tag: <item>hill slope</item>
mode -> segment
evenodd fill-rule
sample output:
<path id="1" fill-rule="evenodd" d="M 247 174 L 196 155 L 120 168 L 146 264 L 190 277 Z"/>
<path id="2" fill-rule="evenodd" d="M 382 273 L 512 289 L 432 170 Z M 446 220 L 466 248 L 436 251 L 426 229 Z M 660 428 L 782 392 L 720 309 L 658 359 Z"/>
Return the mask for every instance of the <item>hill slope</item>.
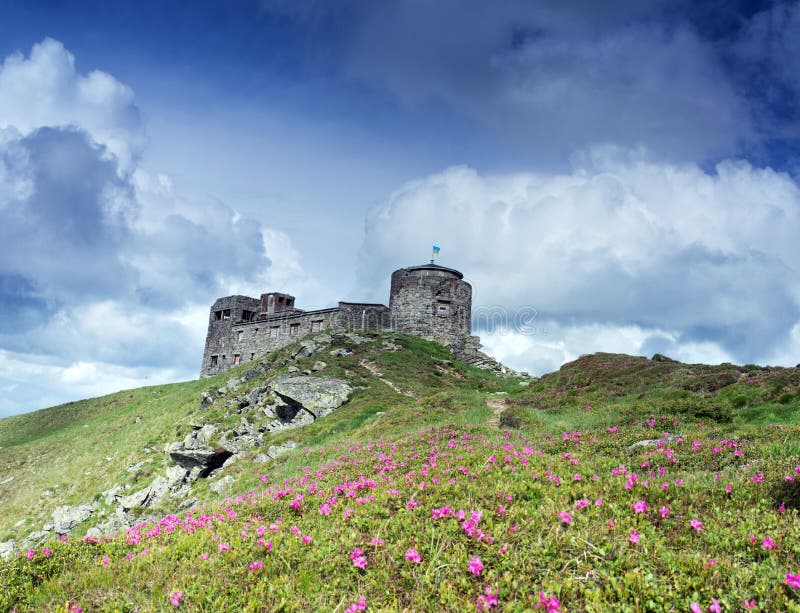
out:
<path id="1" fill-rule="evenodd" d="M 800 442 L 794 369 L 689 365 L 606 354 L 587 356 L 535 381 L 500 378 L 451 361 L 444 348 L 408 337 L 376 335 L 359 342 L 333 339 L 312 356 L 296 346 L 268 357 L 261 369 L 246 366 L 215 379 L 127 392 L 74 405 L 64 428 L 47 412 L 16 418 L 19 445 L 1 420 L 2 452 L 13 451 L 15 477 L 26 491 L 29 474 L 60 475 L 49 461 L 36 462 L 37 452 L 65 445 L 78 472 L 96 471 L 91 479 L 60 477 L 73 502 L 85 502 L 87 495 L 129 476 L 134 491 L 170 464 L 166 445 L 198 430 L 198 416 L 222 430 L 257 421 L 241 400 L 295 369 L 348 381 L 354 390 L 347 404 L 301 428 L 263 433 L 265 447 L 292 439 L 298 447 L 266 464 L 253 461 L 260 448 L 251 448 L 212 477 L 193 482 L 194 510 L 162 516 L 178 499 L 167 499 L 143 512 L 160 517 L 107 539 L 51 541 L 0 565 L 0 607 L 20 611 L 78 607 L 88 610 L 441 610 L 686 611 L 694 601 L 703 609 L 800 611 L 800 520 Z M 152 450 L 139 473 L 124 471 L 125 463 L 140 457 L 144 446 Z M 17 502 L 2 507 L 7 526 L 26 510 Z M 235 479 L 224 501 L 207 485 Z M 115 440 L 117 457 L 100 448 L 96 432 Z M 146 433 L 116 434 L 150 421 Z M 202 391 L 213 391 L 213 401 L 199 408 Z M 110 456 L 108 474 L 95 462 Z M 94 523 L 104 501 L 81 529 Z M 51 482 L 43 477 L 31 491 Z M 75 450 L 82 434 L 85 450 Z"/>

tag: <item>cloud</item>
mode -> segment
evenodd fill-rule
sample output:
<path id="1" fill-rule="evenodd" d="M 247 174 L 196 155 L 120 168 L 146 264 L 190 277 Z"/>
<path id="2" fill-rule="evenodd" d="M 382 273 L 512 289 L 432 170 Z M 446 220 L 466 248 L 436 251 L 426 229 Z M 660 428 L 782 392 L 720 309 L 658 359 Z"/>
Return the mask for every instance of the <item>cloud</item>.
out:
<path id="1" fill-rule="evenodd" d="M 576 167 L 570 175 L 525 173 L 485 176 L 468 167 L 457 167 L 407 184 L 369 214 L 361 256 L 361 279 L 378 293 L 385 291 L 383 271 L 421 261 L 432 243 L 442 246 L 442 264 L 457 264 L 473 284 L 476 307 L 503 306 L 512 312 L 533 308 L 541 321 L 551 321 L 563 328 L 599 325 L 615 329 L 633 325 L 644 330 L 659 330 L 672 339 L 669 348 L 712 343 L 725 355 L 741 361 L 758 361 L 770 356 L 800 318 L 800 281 L 794 267 L 800 253 L 795 237 L 800 229 L 800 187 L 787 175 L 735 161 L 724 161 L 710 174 L 693 165 L 676 165 L 651 159 L 645 153 L 601 148 L 575 159 Z M 627 344 L 632 348 L 645 347 L 645 339 Z"/>
<path id="2" fill-rule="evenodd" d="M 0 262 L 0 348 L 5 366 L 0 371 L 0 387 L 11 391 L 0 405 L 0 413 L 36 409 L 48 403 L 155 382 L 197 375 L 210 303 L 217 297 L 256 288 L 262 292 L 269 281 L 294 276 L 310 287 L 315 283 L 303 270 L 287 236 L 263 226 L 258 220 L 244 216 L 217 199 L 189 200 L 176 193 L 168 176 L 146 172 L 137 164 L 145 143 L 143 124 L 131 89 L 104 72 L 77 73 L 73 57 L 59 42 L 48 39 L 34 46 L 29 59 L 17 54 L 6 59 L 0 70 L 0 238 L 5 252 Z M 267 250 L 276 254 L 281 270 L 274 269 Z M 47 373 L 46 384 L 32 373 Z"/>
<path id="3" fill-rule="evenodd" d="M 676 159 L 697 159 L 737 152 L 740 142 L 753 137 L 748 104 L 737 92 L 713 41 L 701 37 L 695 27 L 676 15 L 692 11 L 670 10 L 666 3 L 609 3 L 565 2 L 535 8 L 524 2 L 479 3 L 466 10 L 460 2 L 432 2 L 372 3 L 361 9 L 359 22 L 352 39 L 345 71 L 351 76 L 391 91 L 406 105 L 419 106 L 441 103 L 472 121 L 498 129 L 509 139 L 525 142 L 543 158 L 565 157 L 575 148 L 607 142 L 630 147 L 642 145 Z"/>
<path id="4" fill-rule="evenodd" d="M 47 38 L 33 46 L 29 58 L 19 53 L 8 56 L 0 67 L 0 128 L 14 127 L 25 135 L 42 127 L 62 126 L 78 126 L 116 158 L 122 171 L 130 170 L 146 143 L 141 113 L 135 104 L 133 91 L 105 72 L 95 70 L 86 75 L 77 74 L 74 57 L 57 40 Z"/>

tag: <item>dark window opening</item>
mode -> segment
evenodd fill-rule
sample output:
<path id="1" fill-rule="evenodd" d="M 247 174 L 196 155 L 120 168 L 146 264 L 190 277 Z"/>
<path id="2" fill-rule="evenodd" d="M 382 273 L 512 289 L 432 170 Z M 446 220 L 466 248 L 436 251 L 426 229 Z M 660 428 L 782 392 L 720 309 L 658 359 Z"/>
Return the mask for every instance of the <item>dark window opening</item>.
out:
<path id="1" fill-rule="evenodd" d="M 296 336 L 299 334 L 300 324 L 291 324 L 290 327 L 290 335 L 292 336 Z"/>
<path id="2" fill-rule="evenodd" d="M 258 334 L 259 330 L 259 329 L 260 328 L 256 327 L 253 334 L 254 336 Z"/>
<path id="3" fill-rule="evenodd" d="M 218 356 L 216 355 L 212 355 L 211 358 L 211 365 L 212 367 L 216 367 L 218 364 Z"/>
<path id="4" fill-rule="evenodd" d="M 254 320 L 256 315 L 255 311 L 247 310 L 246 309 L 242 311 L 242 321 L 250 321 Z"/>
<path id="5" fill-rule="evenodd" d="M 252 352 L 251 351 L 250 358 L 251 361 L 255 359 L 255 354 L 256 353 Z"/>
<path id="6" fill-rule="evenodd" d="M 451 303 L 447 301 L 443 301 L 439 300 L 441 301 L 437 301 L 436 308 L 436 314 L 442 316 L 446 316 L 450 315 L 451 309 Z"/>
<path id="7" fill-rule="evenodd" d="M 323 320 L 318 320 L 320 321 L 312 321 L 311 324 L 311 330 L 312 332 L 316 332 L 322 330 L 323 326 Z"/>
<path id="8" fill-rule="evenodd" d="M 230 309 L 226 309 L 222 311 L 222 319 L 225 320 L 230 319 L 231 313 Z"/>
<path id="9" fill-rule="evenodd" d="M 234 365 L 237 365 L 241 363 L 241 355 L 239 354 L 235 354 L 234 357 Z"/>
<path id="10" fill-rule="evenodd" d="M 226 355 L 224 354 L 222 354 L 221 358 L 224 362 L 226 359 Z"/>
<path id="11" fill-rule="evenodd" d="M 219 311 L 215 311 L 214 316 L 215 316 L 215 320 L 220 320 L 222 319 L 223 311 L 221 310 L 217 310 Z"/>

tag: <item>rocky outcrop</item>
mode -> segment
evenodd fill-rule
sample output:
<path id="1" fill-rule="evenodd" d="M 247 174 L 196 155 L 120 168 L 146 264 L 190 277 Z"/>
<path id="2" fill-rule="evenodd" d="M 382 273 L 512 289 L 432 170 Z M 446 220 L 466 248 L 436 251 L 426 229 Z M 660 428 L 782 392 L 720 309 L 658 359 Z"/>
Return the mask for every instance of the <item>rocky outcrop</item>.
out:
<path id="1" fill-rule="evenodd" d="M 680 435 L 669 435 L 656 439 L 649 439 L 636 442 L 627 447 L 630 452 L 638 448 L 652 446 L 656 446 L 660 444 L 679 442 L 682 438 Z"/>
<path id="2" fill-rule="evenodd" d="M 7 559 L 11 557 L 17 549 L 17 543 L 13 540 L 6 541 L 0 542 L 0 559 Z"/>
<path id="3" fill-rule="evenodd" d="M 85 504 L 74 506 L 65 506 L 57 507 L 52 514 L 53 520 L 53 528 L 57 534 L 67 534 L 77 526 L 89 518 L 94 512 L 97 507 L 97 503 Z"/>
<path id="4" fill-rule="evenodd" d="M 353 390 L 348 383 L 342 380 L 329 377 L 299 376 L 292 377 L 285 376 L 277 378 L 271 385 L 272 390 L 289 405 L 309 412 L 316 419 L 326 416 L 347 402 Z"/>
<path id="5" fill-rule="evenodd" d="M 222 466 L 225 462 L 233 453 L 223 447 L 208 447 L 206 446 L 188 449 L 177 443 L 170 449 L 169 454 L 172 461 L 181 466 L 192 473 L 196 473 L 198 478 L 205 477 L 212 471 Z"/>
<path id="6" fill-rule="evenodd" d="M 139 507 L 149 507 L 154 505 L 166 495 L 169 490 L 169 485 L 167 479 L 163 477 L 157 477 L 150 485 L 138 491 L 119 499 L 119 504 L 124 510 L 128 510 Z"/>

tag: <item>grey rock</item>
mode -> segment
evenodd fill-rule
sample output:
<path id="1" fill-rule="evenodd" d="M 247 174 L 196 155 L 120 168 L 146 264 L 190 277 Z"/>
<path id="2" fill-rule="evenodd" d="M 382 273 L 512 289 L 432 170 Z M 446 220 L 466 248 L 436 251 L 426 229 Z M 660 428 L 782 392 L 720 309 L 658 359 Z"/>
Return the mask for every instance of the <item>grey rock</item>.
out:
<path id="1" fill-rule="evenodd" d="M 172 449 L 169 454 L 171 459 L 177 464 L 192 472 L 196 468 L 200 469 L 197 474 L 197 478 L 207 476 L 212 470 L 221 466 L 233 452 L 223 447 L 216 447 L 212 448 L 207 446 L 194 449 Z"/>
<path id="2" fill-rule="evenodd" d="M 649 439 L 636 442 L 629 446 L 628 449 L 630 451 L 642 447 L 652 446 L 656 446 L 661 443 L 672 443 L 677 441 L 682 438 L 680 435 L 668 435 L 658 439 Z"/>
<path id="3" fill-rule="evenodd" d="M 231 455 L 225 462 L 222 467 L 222 468 L 226 468 L 238 461 L 239 456 L 237 455 Z"/>
<path id="4" fill-rule="evenodd" d="M 127 513 L 119 506 L 115 513 L 107 520 L 98 524 L 87 532 L 87 536 L 109 537 L 126 530 L 136 524 L 139 521 L 134 516 Z"/>
<path id="5" fill-rule="evenodd" d="M 189 473 L 189 470 L 182 466 L 178 465 L 168 466 L 166 470 L 166 477 L 169 488 L 172 489 L 176 486 L 182 484 L 185 480 Z"/>
<path id="6" fill-rule="evenodd" d="M 52 537 L 51 532 L 42 530 L 30 533 L 23 539 L 20 545 L 20 549 L 27 549 L 37 547 Z"/>
<path id="7" fill-rule="evenodd" d="M 145 462 L 141 461 L 134 464 L 127 466 L 125 470 L 129 472 L 135 472 L 139 470 L 143 466 Z"/>
<path id="8" fill-rule="evenodd" d="M 226 386 L 227 390 L 235 390 L 242 381 L 241 379 L 237 378 L 232 378 L 227 381 Z"/>
<path id="9" fill-rule="evenodd" d="M 291 357 L 294 359 L 301 359 L 310 357 L 319 351 L 319 347 L 313 339 L 306 339 L 301 342 L 299 348 L 295 350 Z"/>
<path id="10" fill-rule="evenodd" d="M 206 424 L 201 428 L 200 428 L 196 435 L 196 440 L 202 443 L 207 444 L 211 440 L 213 436 L 217 431 L 217 427 L 212 424 Z"/>
<path id="11" fill-rule="evenodd" d="M 250 392 L 249 397 L 249 404 L 255 406 L 260 402 L 262 395 L 266 392 L 267 388 L 266 386 L 260 386 L 255 388 Z"/>
<path id="12" fill-rule="evenodd" d="M 189 509 L 198 503 L 198 500 L 195 498 L 185 499 L 177 508 L 176 511 L 181 511 Z"/>
<path id="13" fill-rule="evenodd" d="M 312 365 L 311 370 L 315 372 L 317 372 L 323 370 L 327 365 L 324 361 L 320 361 L 318 360 Z"/>
<path id="14" fill-rule="evenodd" d="M 218 494 L 220 494 L 230 489 L 231 485 L 234 483 L 234 479 L 229 474 L 216 481 L 209 485 L 209 488 Z"/>
<path id="15" fill-rule="evenodd" d="M 150 485 L 126 497 L 120 498 L 119 503 L 122 508 L 126 510 L 132 509 L 138 507 L 147 508 L 153 505 L 166 495 L 169 489 L 168 481 L 163 477 L 157 477 Z"/>
<path id="16" fill-rule="evenodd" d="M 343 348 L 336 348 L 338 349 L 334 349 L 329 352 L 330 355 L 336 357 L 345 357 L 353 354 L 352 353 L 352 352 L 347 349 Z"/>
<path id="17" fill-rule="evenodd" d="M 296 373 L 300 371 L 301 370 L 297 367 L 293 365 L 291 366 L 289 366 L 287 370 L 290 373 Z"/>
<path id="18" fill-rule="evenodd" d="M 220 446 L 230 452 L 231 455 L 235 454 L 239 454 L 254 447 L 263 445 L 263 440 L 257 431 L 255 435 L 249 434 L 235 436 L 220 441 Z"/>
<path id="19" fill-rule="evenodd" d="M 101 494 L 106 505 L 111 506 L 116 503 L 117 499 L 121 497 L 121 493 L 123 490 L 122 486 L 118 485 L 101 492 Z"/>
<path id="20" fill-rule="evenodd" d="M 66 534 L 91 516 L 96 508 L 96 504 L 83 504 L 75 506 L 63 506 L 56 508 L 53 512 L 53 526 L 55 531 L 59 534 Z"/>
<path id="21" fill-rule="evenodd" d="M 201 403 L 200 405 L 201 409 L 205 409 L 213 405 L 215 399 L 213 395 L 208 391 L 204 391 L 201 395 Z"/>
<path id="22" fill-rule="evenodd" d="M 342 380 L 329 377 L 300 376 L 294 377 L 283 376 L 275 380 L 271 386 L 273 391 L 289 405 L 304 409 L 311 413 L 315 418 L 323 417 L 347 402 L 353 390 L 348 383 Z"/>
<path id="23" fill-rule="evenodd" d="M 0 559 L 8 559 L 14 555 L 18 548 L 16 542 L 13 540 L 9 540 L 0 542 Z"/>

